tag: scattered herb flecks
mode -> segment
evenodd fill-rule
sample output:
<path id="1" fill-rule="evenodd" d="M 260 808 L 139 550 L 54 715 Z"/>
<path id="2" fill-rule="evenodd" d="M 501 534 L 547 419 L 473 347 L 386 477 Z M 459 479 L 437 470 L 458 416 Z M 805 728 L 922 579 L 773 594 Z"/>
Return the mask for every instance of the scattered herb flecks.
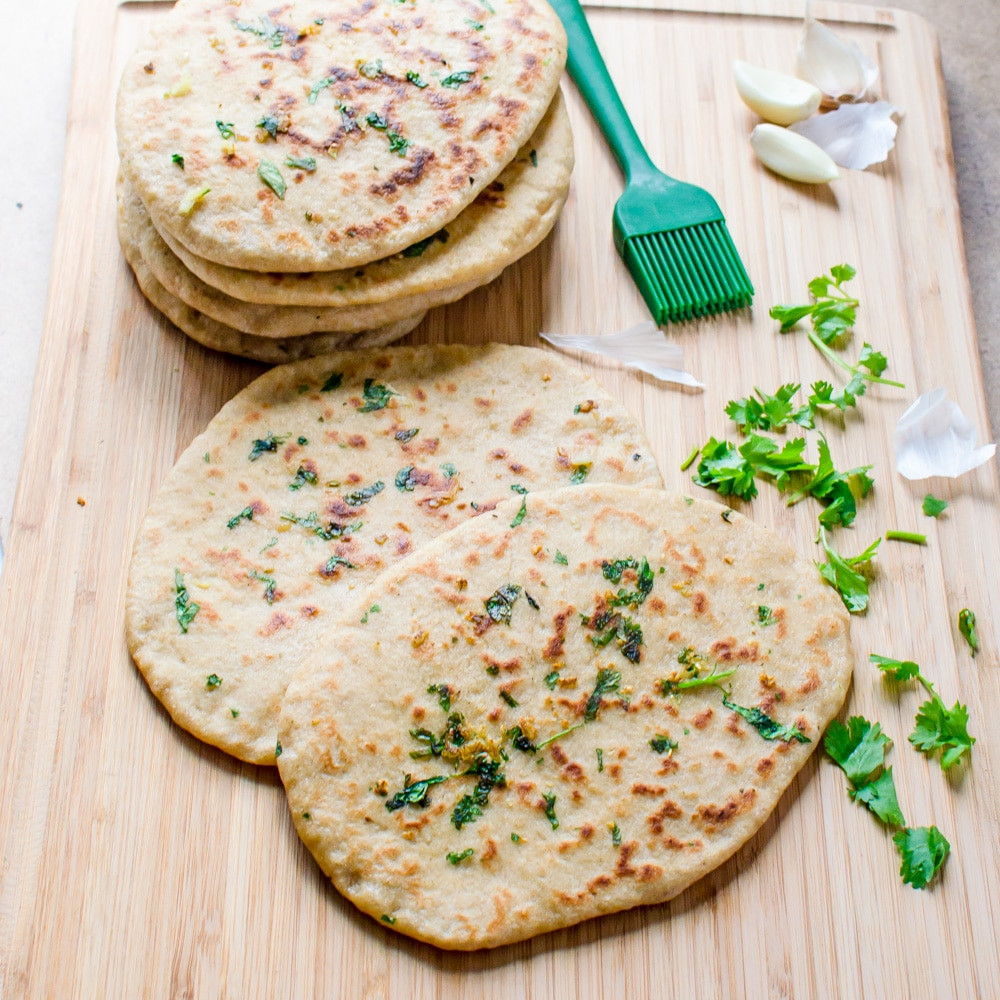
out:
<path id="1" fill-rule="evenodd" d="M 512 609 L 522 590 L 520 586 L 508 583 L 503 585 L 484 601 L 484 606 L 489 617 L 493 622 L 511 625 Z"/>
<path id="2" fill-rule="evenodd" d="M 621 673 L 610 668 L 602 668 L 598 670 L 594 689 L 585 704 L 584 718 L 586 722 L 594 721 L 597 717 L 602 704 L 602 699 L 604 695 L 610 694 L 618 691 L 621 680 Z"/>
<path id="3" fill-rule="evenodd" d="M 449 852 L 446 856 L 447 861 L 453 865 L 458 865 L 463 861 L 471 857 L 475 854 L 475 850 L 470 847 L 458 852 Z"/>
<path id="4" fill-rule="evenodd" d="M 288 435 L 276 436 L 269 431 L 263 439 L 254 439 L 252 443 L 252 447 L 248 457 L 250 461 L 255 461 L 263 454 L 276 452 L 279 445 L 287 439 Z"/>
<path id="5" fill-rule="evenodd" d="M 235 529 L 240 522 L 244 520 L 251 521 L 253 520 L 254 511 L 252 506 L 247 506 L 237 514 L 230 518 L 227 522 L 227 529 Z"/>
<path id="6" fill-rule="evenodd" d="M 543 793 L 543 799 L 545 804 L 544 808 L 545 814 L 550 823 L 552 829 L 555 830 L 559 828 L 559 822 L 555 810 L 555 805 L 557 797 L 555 793 Z"/>
<path id="7" fill-rule="evenodd" d="M 259 161 L 257 173 L 261 181 L 269 188 L 270 188 L 279 199 L 283 200 L 287 189 L 286 183 L 278 167 L 273 162 L 263 159 Z"/>
<path id="8" fill-rule="evenodd" d="M 452 73 L 445 77 L 440 81 L 442 86 L 452 89 L 456 89 L 463 84 L 467 83 L 474 77 L 474 71 L 466 70 L 460 70 Z"/>
<path id="9" fill-rule="evenodd" d="M 772 741 L 780 739 L 787 743 L 795 740 L 802 743 L 808 743 L 812 741 L 798 727 L 782 725 L 762 711 L 759 707 L 755 706 L 748 708 L 732 702 L 723 693 L 723 705 L 743 717 L 766 740 Z"/>
<path id="10" fill-rule="evenodd" d="M 189 594 L 179 569 L 175 569 L 174 577 L 175 585 L 175 607 L 176 617 L 182 633 L 187 633 L 190 625 L 201 608 L 198 604 L 190 600 Z"/>
<path id="11" fill-rule="evenodd" d="M 430 788 L 448 779 L 446 775 L 439 775 L 415 781 L 410 774 L 405 774 L 403 788 L 395 793 L 386 801 L 385 806 L 388 811 L 392 812 L 407 806 L 425 807 L 429 804 Z"/>
<path id="12" fill-rule="evenodd" d="M 385 486 L 384 481 L 378 480 L 371 485 L 344 495 L 344 501 L 350 506 L 356 507 L 361 506 L 369 502 L 372 498 L 381 493 Z"/>
<path id="13" fill-rule="evenodd" d="M 364 382 L 362 393 L 365 403 L 359 408 L 359 412 L 365 413 L 377 411 L 385 408 L 388 404 L 390 399 L 398 394 L 387 386 L 376 382 L 371 378 L 367 378 Z"/>

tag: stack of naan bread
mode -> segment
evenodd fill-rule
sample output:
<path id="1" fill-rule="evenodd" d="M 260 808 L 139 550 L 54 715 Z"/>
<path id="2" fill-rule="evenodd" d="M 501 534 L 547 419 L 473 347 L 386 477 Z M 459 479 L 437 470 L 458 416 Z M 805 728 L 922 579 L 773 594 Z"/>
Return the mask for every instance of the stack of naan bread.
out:
<path id="1" fill-rule="evenodd" d="M 277 7 L 259 0 L 180 0 L 124 69 L 116 116 L 120 151 L 119 232 L 123 249 L 145 295 L 180 328 L 204 345 L 273 363 L 309 356 L 340 347 L 385 345 L 415 327 L 428 309 L 452 301 L 490 280 L 541 241 L 553 226 L 567 196 L 574 155 L 569 120 L 558 89 L 567 49 L 562 25 L 544 0 L 387 0 L 352 4 L 321 0 L 294 0 Z"/>

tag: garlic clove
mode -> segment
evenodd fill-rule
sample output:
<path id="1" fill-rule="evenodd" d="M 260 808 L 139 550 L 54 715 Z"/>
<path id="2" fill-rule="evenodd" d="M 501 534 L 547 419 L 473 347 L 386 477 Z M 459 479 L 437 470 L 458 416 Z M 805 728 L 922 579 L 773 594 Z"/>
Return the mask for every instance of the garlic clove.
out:
<path id="1" fill-rule="evenodd" d="M 824 183 L 837 179 L 840 175 L 836 165 L 829 155 L 813 142 L 801 135 L 780 126 L 765 123 L 757 126 L 750 136 L 750 143 L 757 158 L 772 171 L 791 180 L 809 184 Z"/>
<path id="2" fill-rule="evenodd" d="M 873 164 L 884 162 L 894 145 L 897 127 L 894 117 L 900 114 L 899 110 L 887 102 L 879 101 L 874 103 L 844 104 L 835 110 L 792 125 L 792 131 L 811 140 L 828 153 L 835 163 L 844 168 L 862 170 Z"/>
<path id="3" fill-rule="evenodd" d="M 801 77 L 818 87 L 830 102 L 838 104 L 846 100 L 859 100 L 870 91 L 878 79 L 878 66 L 853 43 L 846 42 L 828 27 L 812 17 L 807 3 L 805 27 L 798 46 L 796 72 Z"/>
<path id="4" fill-rule="evenodd" d="M 754 66 L 738 59 L 733 65 L 734 78 L 738 93 L 746 105 L 768 122 L 786 126 L 811 116 L 819 108 L 822 96 L 818 88 L 799 78 Z"/>

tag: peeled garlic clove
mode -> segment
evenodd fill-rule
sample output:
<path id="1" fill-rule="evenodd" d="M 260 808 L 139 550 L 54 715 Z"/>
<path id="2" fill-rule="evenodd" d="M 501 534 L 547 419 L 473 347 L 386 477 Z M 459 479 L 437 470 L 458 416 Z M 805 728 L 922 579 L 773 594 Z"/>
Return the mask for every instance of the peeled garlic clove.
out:
<path id="1" fill-rule="evenodd" d="M 750 136 L 750 143 L 757 158 L 772 171 L 791 180 L 803 183 L 825 183 L 836 179 L 840 176 L 836 165 L 829 155 L 805 137 L 780 126 L 765 123 L 757 126 Z"/>
<path id="2" fill-rule="evenodd" d="M 898 126 L 893 116 L 901 112 L 885 100 L 873 103 L 846 104 L 833 111 L 793 124 L 792 130 L 814 142 L 829 154 L 836 164 L 847 169 L 864 169 L 873 164 L 884 162 L 893 147 Z"/>
<path id="3" fill-rule="evenodd" d="M 734 78 L 739 95 L 747 106 L 767 121 L 782 125 L 788 125 L 802 120 L 813 114 L 819 107 L 822 96 L 818 88 L 796 77 L 756 67 L 738 59 L 733 65 Z"/>
<path id="4" fill-rule="evenodd" d="M 854 44 L 845 41 L 829 28 L 811 16 L 807 8 L 804 33 L 799 43 L 796 70 L 799 76 L 815 85 L 835 104 L 845 100 L 856 100 L 865 96 L 874 85 L 878 77 L 878 66 Z"/>

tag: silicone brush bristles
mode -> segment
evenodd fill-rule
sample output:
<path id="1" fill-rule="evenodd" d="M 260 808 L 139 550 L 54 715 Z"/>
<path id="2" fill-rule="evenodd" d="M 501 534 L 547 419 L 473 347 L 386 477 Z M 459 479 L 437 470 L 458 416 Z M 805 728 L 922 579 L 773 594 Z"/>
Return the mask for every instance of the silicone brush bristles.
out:
<path id="1" fill-rule="evenodd" d="M 754 289 L 724 223 L 720 221 L 627 238 L 623 248 L 623 259 L 657 323 L 677 322 L 742 308 L 751 305 Z"/>

